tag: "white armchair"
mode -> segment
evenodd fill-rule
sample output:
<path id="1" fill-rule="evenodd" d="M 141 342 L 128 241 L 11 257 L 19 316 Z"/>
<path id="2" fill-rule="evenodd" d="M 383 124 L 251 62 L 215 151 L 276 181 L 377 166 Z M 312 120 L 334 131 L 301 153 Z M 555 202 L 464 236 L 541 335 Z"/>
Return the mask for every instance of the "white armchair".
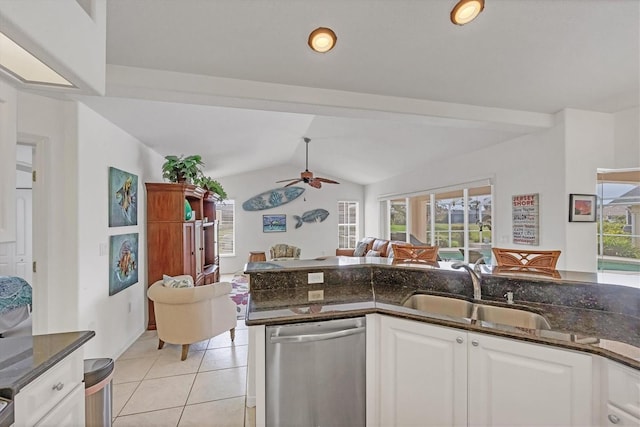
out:
<path id="1" fill-rule="evenodd" d="M 147 294 L 154 304 L 156 325 L 159 341 L 158 349 L 162 349 L 165 342 L 182 345 L 182 360 L 186 359 L 190 344 L 214 337 L 226 331 L 230 331 L 232 342 L 235 337 L 235 329 L 237 321 L 236 304 L 229 298 L 232 288 L 230 283 L 220 282 L 207 285 L 185 288 L 175 288 L 165 287 L 161 279 L 149 287 Z M 186 276 L 177 276 L 177 280 Z"/>

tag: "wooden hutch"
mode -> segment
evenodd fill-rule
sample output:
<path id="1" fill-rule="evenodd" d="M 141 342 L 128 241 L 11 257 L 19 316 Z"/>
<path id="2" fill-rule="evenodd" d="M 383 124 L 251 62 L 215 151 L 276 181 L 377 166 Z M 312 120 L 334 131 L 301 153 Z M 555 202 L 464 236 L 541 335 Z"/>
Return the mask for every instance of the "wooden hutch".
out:
<path id="1" fill-rule="evenodd" d="M 171 276 L 187 274 L 194 278 L 196 286 L 213 283 L 219 281 L 218 221 L 216 219 L 216 207 L 218 196 L 194 185 L 178 183 L 145 183 L 147 206 L 147 235 L 148 286 L 161 279 L 164 274 Z M 156 329 L 153 302 L 148 299 L 149 311 L 148 329 Z M 190 220 L 185 220 L 185 200 L 194 213 Z"/>

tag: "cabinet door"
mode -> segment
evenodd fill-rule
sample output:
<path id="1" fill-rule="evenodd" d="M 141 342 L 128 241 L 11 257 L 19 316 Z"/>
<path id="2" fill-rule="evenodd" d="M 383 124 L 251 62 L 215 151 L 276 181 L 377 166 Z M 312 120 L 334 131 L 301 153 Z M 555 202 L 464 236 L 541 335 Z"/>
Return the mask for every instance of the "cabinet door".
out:
<path id="1" fill-rule="evenodd" d="M 194 234 L 195 240 L 195 269 L 196 275 L 195 279 L 203 274 L 204 260 L 204 231 L 202 221 L 196 221 L 194 226 L 195 228 Z"/>
<path id="2" fill-rule="evenodd" d="M 196 267 L 196 252 L 195 231 L 194 222 L 183 223 L 183 239 L 184 273 L 192 276 L 195 282 L 197 280 Z"/>
<path id="3" fill-rule="evenodd" d="M 592 391 L 592 356 L 554 348 L 484 335 L 470 333 L 467 338 L 470 340 L 468 366 L 469 392 L 469 426 L 586 426 L 591 425 L 592 413 L 591 389 Z"/>
<path id="4" fill-rule="evenodd" d="M 458 426 L 467 424 L 467 369 L 466 332 L 430 325 L 424 323 L 382 316 L 381 320 L 380 363 L 380 426 Z"/>

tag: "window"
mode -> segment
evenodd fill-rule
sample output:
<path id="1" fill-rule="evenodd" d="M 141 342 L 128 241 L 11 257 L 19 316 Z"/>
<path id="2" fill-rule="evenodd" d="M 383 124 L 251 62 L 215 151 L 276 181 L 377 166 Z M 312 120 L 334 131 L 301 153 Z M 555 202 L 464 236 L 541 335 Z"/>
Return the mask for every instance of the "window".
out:
<path id="1" fill-rule="evenodd" d="M 405 241 L 415 245 L 435 245 L 440 247 L 439 254 L 444 259 L 464 259 L 466 254 L 471 262 L 484 255 L 488 263 L 491 257 L 492 231 L 491 227 L 492 207 L 492 188 L 487 181 L 424 192 L 404 198 L 395 197 L 387 201 L 388 211 L 387 211 L 389 239 Z"/>
<path id="2" fill-rule="evenodd" d="M 608 170 L 598 172 L 598 208 L 597 212 L 598 234 L 598 269 L 621 272 L 640 272 L 640 170 Z"/>
<path id="3" fill-rule="evenodd" d="M 338 201 L 338 248 L 355 248 L 359 238 L 358 234 L 359 228 L 359 203 L 352 201 Z"/>
<path id="4" fill-rule="evenodd" d="M 216 205 L 216 217 L 219 222 L 219 232 L 218 237 L 220 256 L 230 256 L 235 255 L 235 204 L 233 200 L 225 200 L 224 202 Z"/>
<path id="5" fill-rule="evenodd" d="M 407 203 L 408 199 L 403 198 L 399 199 L 390 200 L 389 205 L 389 216 L 390 222 L 389 226 L 390 232 L 390 239 L 392 240 L 407 241 Z"/>

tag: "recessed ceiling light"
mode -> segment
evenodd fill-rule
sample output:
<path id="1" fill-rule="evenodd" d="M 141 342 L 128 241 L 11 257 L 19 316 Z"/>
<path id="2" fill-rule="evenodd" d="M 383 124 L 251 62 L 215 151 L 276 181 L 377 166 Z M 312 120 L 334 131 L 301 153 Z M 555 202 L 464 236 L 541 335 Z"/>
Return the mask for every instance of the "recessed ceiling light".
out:
<path id="1" fill-rule="evenodd" d="M 12 40 L 0 31 L 0 68 L 8 73 L 8 74 L 24 83 L 31 84 L 38 84 L 67 87 L 76 87 L 59 74 Z"/>
<path id="2" fill-rule="evenodd" d="M 337 36 L 330 28 L 320 27 L 311 32 L 308 39 L 308 44 L 311 49 L 317 52 L 322 53 L 326 53 L 334 47 L 337 40 Z"/>
<path id="3" fill-rule="evenodd" d="M 457 25 L 463 25 L 468 23 L 475 19 L 480 13 L 484 8 L 484 0 L 460 0 L 454 7 L 451 12 L 450 17 L 452 22 Z"/>

